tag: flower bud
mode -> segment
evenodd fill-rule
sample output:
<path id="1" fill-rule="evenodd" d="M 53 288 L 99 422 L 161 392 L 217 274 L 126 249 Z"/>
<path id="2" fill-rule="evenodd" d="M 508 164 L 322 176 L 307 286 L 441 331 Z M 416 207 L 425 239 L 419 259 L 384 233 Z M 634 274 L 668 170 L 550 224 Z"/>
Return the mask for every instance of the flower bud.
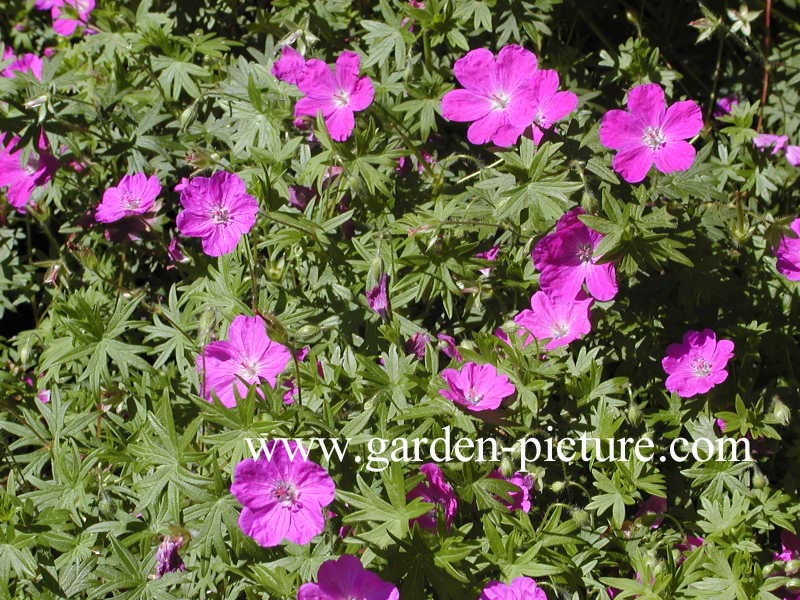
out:
<path id="1" fill-rule="evenodd" d="M 788 425 L 791 419 L 791 410 L 777 395 L 772 398 L 771 412 L 777 422 L 784 426 Z"/>

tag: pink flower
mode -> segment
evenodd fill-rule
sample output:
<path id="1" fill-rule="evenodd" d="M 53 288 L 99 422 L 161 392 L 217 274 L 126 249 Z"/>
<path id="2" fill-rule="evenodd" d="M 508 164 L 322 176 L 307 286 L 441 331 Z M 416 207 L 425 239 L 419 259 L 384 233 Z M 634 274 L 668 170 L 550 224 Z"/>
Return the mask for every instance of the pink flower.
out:
<path id="1" fill-rule="evenodd" d="M 219 171 L 209 177 L 193 177 L 181 191 L 180 199 L 183 210 L 177 215 L 176 222 L 178 230 L 182 235 L 201 238 L 203 252 L 210 256 L 220 256 L 232 252 L 242 235 L 250 231 L 255 222 L 258 209 L 258 204 L 255 198 L 247 194 L 245 184 L 239 176 L 231 172 Z"/>
<path id="2" fill-rule="evenodd" d="M 559 220 L 553 233 L 548 234 L 535 245 L 532 257 L 534 265 L 541 273 L 539 284 L 541 288 L 552 296 L 574 297 L 581 291 L 584 281 L 590 294 L 599 300 L 606 301 L 613 299 L 618 291 L 614 263 L 597 264 L 601 257 L 595 255 L 594 251 L 604 236 L 583 224 L 577 217 L 585 213 L 582 208 L 576 207 L 563 215 Z"/>
<path id="3" fill-rule="evenodd" d="M 441 349 L 444 354 L 450 358 L 459 362 L 463 360 L 463 358 L 459 351 L 454 338 L 451 336 L 441 333 L 437 334 L 437 339 L 444 343 L 441 347 Z"/>
<path id="4" fill-rule="evenodd" d="M 778 271 L 791 281 L 800 281 L 800 217 L 793 220 L 790 226 L 791 230 L 796 234 L 796 238 L 785 235 L 781 237 L 778 247 L 773 249 L 777 259 L 776 267 Z"/>
<path id="5" fill-rule="evenodd" d="M 591 323 L 589 319 L 589 310 L 593 300 L 581 292 L 574 298 L 563 296 L 550 297 L 546 292 L 538 291 L 531 297 L 531 309 L 522 310 L 513 320 L 530 334 L 522 344 L 526 346 L 535 340 L 550 340 L 545 346 L 545 350 L 551 350 L 568 344 L 591 332 Z"/>
<path id="6" fill-rule="evenodd" d="M 489 473 L 488 477 L 494 479 L 500 479 L 517 486 L 518 490 L 509 492 L 501 500 L 511 512 L 518 510 L 528 513 L 531 507 L 530 496 L 533 485 L 533 480 L 530 474 L 519 472 L 515 473 L 510 477 L 504 477 L 499 469 L 495 469 Z M 509 497 L 511 502 L 506 501 Z"/>
<path id="7" fill-rule="evenodd" d="M 733 106 L 738 105 L 739 101 L 738 97 L 734 94 L 729 94 L 718 99 L 716 103 L 716 107 L 712 115 L 713 117 L 718 118 L 731 113 Z"/>
<path id="8" fill-rule="evenodd" d="M 657 84 L 643 84 L 630 89 L 627 102 L 628 110 L 610 110 L 603 116 L 599 131 L 600 141 L 605 146 L 619 151 L 614 158 L 613 167 L 628 183 L 636 183 L 642 181 L 653 164 L 663 173 L 685 170 L 692 165 L 696 153 L 694 147 L 685 140 L 698 134 L 703 126 L 701 110 L 695 102 L 690 100 L 677 102 L 666 108 L 663 89 Z"/>
<path id="9" fill-rule="evenodd" d="M 95 212 L 96 222 L 111 223 L 126 217 L 147 213 L 153 206 L 155 200 L 162 190 L 157 176 L 153 175 L 148 178 L 144 173 L 139 172 L 132 175 L 125 175 L 116 186 L 108 188 L 104 193 L 102 199 Z"/>
<path id="10" fill-rule="evenodd" d="M 232 321 L 228 331 L 228 340 L 208 343 L 196 360 L 196 369 L 204 374 L 203 395 L 207 401 L 213 402 L 212 392 L 226 408 L 236 406 L 234 388 L 240 397 L 245 397 L 250 386 L 258 384 L 262 379 L 267 381 L 271 387 L 275 387 L 278 374 L 283 372 L 291 356 L 289 351 L 285 346 L 270 339 L 266 333 L 264 320 L 259 316 L 250 317 L 241 314 Z M 258 396 L 263 396 L 258 388 Z"/>
<path id="11" fill-rule="evenodd" d="M 493 246 L 488 250 L 481 252 L 475 254 L 475 258 L 483 259 L 489 261 L 495 261 L 500 251 L 500 246 Z M 483 268 L 479 269 L 478 268 L 478 272 L 485 276 L 489 276 L 492 268 L 491 266 Z"/>
<path id="12" fill-rule="evenodd" d="M 788 137 L 783 135 L 763 134 L 758 134 L 753 139 L 754 146 L 760 150 L 763 151 L 771 147 L 772 151 L 771 154 L 775 155 L 786 149 L 788 142 Z"/>
<path id="13" fill-rule="evenodd" d="M 442 396 L 474 412 L 495 409 L 499 407 L 503 399 L 515 393 L 516 389 L 509 381 L 507 376 L 498 373 L 495 367 L 490 364 L 477 364 L 469 361 L 463 365 L 460 370 L 449 368 L 442 371 L 441 376 L 448 384 L 448 388 L 439 390 Z"/>
<path id="14" fill-rule="evenodd" d="M 788 145 L 785 152 L 785 156 L 788 162 L 793 166 L 800 166 L 800 145 Z"/>
<path id="15" fill-rule="evenodd" d="M 88 23 L 88 18 L 90 14 L 95 7 L 95 0 L 56 0 L 50 3 L 51 9 L 51 15 L 53 19 L 53 30 L 58 34 L 62 36 L 71 36 L 75 31 L 78 26 L 86 26 Z M 72 13 L 77 13 L 78 19 L 72 18 Z M 66 6 L 67 10 L 63 10 Z"/>
<path id="16" fill-rule="evenodd" d="M 316 197 L 317 195 L 316 191 L 309 187 L 300 185 L 288 186 L 288 201 L 290 205 L 301 211 L 305 210 L 310 200 Z"/>
<path id="17" fill-rule="evenodd" d="M 514 579 L 510 584 L 506 584 L 496 581 L 492 581 L 484 587 L 478 600 L 547 600 L 545 592 L 537 586 L 536 582 L 530 578 L 522 576 Z"/>
<path id="18" fill-rule="evenodd" d="M 296 86 L 304 74 L 305 60 L 301 54 L 289 46 L 282 46 L 280 58 L 273 64 L 271 72 L 277 79 L 289 83 Z"/>
<path id="19" fill-rule="evenodd" d="M 344 555 L 335 560 L 328 560 L 320 566 L 317 576 L 318 583 L 305 583 L 298 589 L 297 600 L 350 600 L 356 598 L 360 600 L 401 600 L 397 587 L 390 583 L 385 581 L 371 571 L 364 569 L 360 561 L 356 556 Z"/>
<path id="20" fill-rule="evenodd" d="M 20 56 L 15 56 L 13 51 L 7 47 L 2 60 L 12 60 L 13 62 L 3 69 L 2 76 L 6 78 L 14 78 L 16 72 L 23 73 L 28 70 L 37 80 L 41 81 L 43 63 L 40 57 L 32 53 L 27 53 Z"/>
<path id="21" fill-rule="evenodd" d="M 546 130 L 575 110 L 578 100 L 577 95 L 570 91 L 558 91 L 559 81 L 559 74 L 554 70 L 537 70 L 532 75 L 532 81 L 534 92 L 536 108 L 532 129 L 532 137 L 535 144 L 539 144 Z"/>
<path id="22" fill-rule="evenodd" d="M 185 564 L 178 552 L 185 542 L 183 536 L 165 536 L 159 545 L 156 554 L 156 568 L 155 577 L 160 578 L 167 573 L 179 571 L 185 571 Z"/>
<path id="23" fill-rule="evenodd" d="M 420 470 L 425 476 L 427 480 L 420 483 L 407 493 L 407 497 L 409 501 L 415 498 L 419 498 L 435 506 L 427 513 L 410 521 L 411 526 L 417 522 L 423 529 L 437 530 L 437 507 L 442 511 L 445 521 L 445 527 L 449 529 L 456 512 L 458 504 L 452 488 L 447 482 L 440 468 L 434 463 L 426 463 L 420 466 Z"/>
<path id="24" fill-rule="evenodd" d="M 277 546 L 284 540 L 297 544 L 305 544 L 324 530 L 325 521 L 323 509 L 334 500 L 335 484 L 324 468 L 311 461 L 304 459 L 300 448 L 294 440 L 271 440 L 267 445 L 267 453 L 263 452 L 258 460 L 246 459 L 236 465 L 231 492 L 243 506 L 238 522 L 241 530 L 263 547 Z"/>
<path id="25" fill-rule="evenodd" d="M 377 313 L 382 317 L 386 316 L 389 307 L 387 291 L 387 275 L 383 274 L 377 284 L 366 292 L 367 299 L 370 309 Z"/>
<path id="26" fill-rule="evenodd" d="M 341 53 L 337 59 L 334 72 L 325 62 L 318 59 L 311 59 L 306 62 L 302 77 L 298 82 L 298 88 L 307 95 L 296 102 L 294 113 L 295 117 L 306 115 L 314 117 L 321 112 L 332 139 L 336 141 L 343 141 L 349 138 L 355 126 L 354 113 L 365 109 L 372 103 L 374 92 L 371 80 L 367 76 L 359 77 L 360 57 L 352 52 L 346 51 Z"/>
<path id="27" fill-rule="evenodd" d="M 179 242 L 176 237 L 171 237 L 167 249 L 167 254 L 171 264 L 166 269 L 175 268 L 173 263 L 182 263 L 188 261 L 182 250 Z"/>
<path id="28" fill-rule="evenodd" d="M 491 141 L 498 146 L 506 147 L 515 144 L 522 133 L 533 121 L 536 115 L 537 99 L 531 76 L 537 68 L 537 58 L 533 53 L 518 45 L 508 45 L 499 50 L 496 60 L 491 51 L 483 48 L 472 50 L 454 63 L 454 76 L 464 88 L 450 91 L 443 96 L 441 103 L 442 116 L 447 120 L 459 122 L 473 122 L 468 129 L 467 138 L 473 144 L 482 144 Z"/>
<path id="29" fill-rule="evenodd" d="M 48 388 L 38 391 L 37 398 L 41 403 L 46 404 L 50 402 L 51 396 L 51 392 Z"/>
<path id="30" fill-rule="evenodd" d="M 0 143 L 0 188 L 7 187 L 7 196 L 9 204 L 19 212 L 24 214 L 31 201 L 31 196 L 36 188 L 43 186 L 49 182 L 58 166 L 58 160 L 50 154 L 46 137 L 41 133 L 38 144 L 38 159 L 32 152 L 28 160 L 24 162 L 24 152 L 22 148 L 14 151 L 20 140 L 16 135 L 12 137 L 4 149 Z"/>
<path id="31" fill-rule="evenodd" d="M 662 367 L 667 374 L 666 387 L 669 392 L 677 392 L 681 397 L 687 398 L 706 392 L 727 379 L 728 373 L 725 367 L 733 355 L 734 343 L 729 340 L 717 340 L 714 332 L 708 328 L 701 331 L 686 331 L 680 344 L 675 343 L 668 346 L 666 355 L 662 361 Z"/>

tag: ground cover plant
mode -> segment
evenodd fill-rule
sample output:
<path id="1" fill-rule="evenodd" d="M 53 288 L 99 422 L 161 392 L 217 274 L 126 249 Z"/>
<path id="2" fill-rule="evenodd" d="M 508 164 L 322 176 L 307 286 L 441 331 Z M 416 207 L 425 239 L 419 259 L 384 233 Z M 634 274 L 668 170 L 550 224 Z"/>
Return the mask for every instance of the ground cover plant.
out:
<path id="1" fill-rule="evenodd" d="M 800 599 L 798 386 L 800 294 L 800 5 L 797 0 L 640 2 L 561 0 L 276 0 L 271 2 L 48 0 L 0 0 L 0 361 L 0 599 L 317 599 Z M 751 460 L 717 460 L 708 452 L 725 437 L 751 449 Z M 348 443 L 341 455 L 322 452 L 331 439 Z M 503 450 L 490 458 L 473 451 L 478 443 Z M 625 452 L 615 441 L 627 438 L 645 453 Z"/>

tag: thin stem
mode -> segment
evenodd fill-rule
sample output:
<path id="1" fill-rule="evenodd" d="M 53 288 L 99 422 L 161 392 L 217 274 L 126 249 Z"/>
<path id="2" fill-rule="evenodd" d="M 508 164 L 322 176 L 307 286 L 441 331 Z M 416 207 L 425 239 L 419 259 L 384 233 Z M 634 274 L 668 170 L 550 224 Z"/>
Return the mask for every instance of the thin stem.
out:
<path id="1" fill-rule="evenodd" d="M 769 58 L 771 42 L 770 27 L 772 7 L 772 0 L 766 0 L 765 7 L 765 24 L 764 53 L 765 59 L 763 67 L 762 87 L 757 126 L 757 131 L 761 133 L 763 122 L 763 114 L 768 95 L 769 77 L 770 65 Z"/>

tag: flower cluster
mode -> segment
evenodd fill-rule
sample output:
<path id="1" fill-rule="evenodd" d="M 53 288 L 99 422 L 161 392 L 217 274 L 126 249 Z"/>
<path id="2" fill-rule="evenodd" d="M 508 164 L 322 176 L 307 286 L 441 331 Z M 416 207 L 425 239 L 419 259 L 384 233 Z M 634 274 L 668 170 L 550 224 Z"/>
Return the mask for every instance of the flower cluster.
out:
<path id="1" fill-rule="evenodd" d="M 532 139 L 538 144 L 546 131 L 555 123 L 574 111 L 577 106 L 577 95 L 568 91 L 558 91 L 560 77 L 554 70 L 538 70 L 538 59 L 533 53 L 518 45 L 509 45 L 502 48 L 495 57 L 489 50 L 483 48 L 472 50 L 455 62 L 453 69 L 456 78 L 463 88 L 450 91 L 443 96 L 441 104 L 443 118 L 458 122 L 472 122 L 467 132 L 467 139 L 474 144 L 482 144 L 490 141 L 498 146 L 512 146 L 530 126 Z"/>

